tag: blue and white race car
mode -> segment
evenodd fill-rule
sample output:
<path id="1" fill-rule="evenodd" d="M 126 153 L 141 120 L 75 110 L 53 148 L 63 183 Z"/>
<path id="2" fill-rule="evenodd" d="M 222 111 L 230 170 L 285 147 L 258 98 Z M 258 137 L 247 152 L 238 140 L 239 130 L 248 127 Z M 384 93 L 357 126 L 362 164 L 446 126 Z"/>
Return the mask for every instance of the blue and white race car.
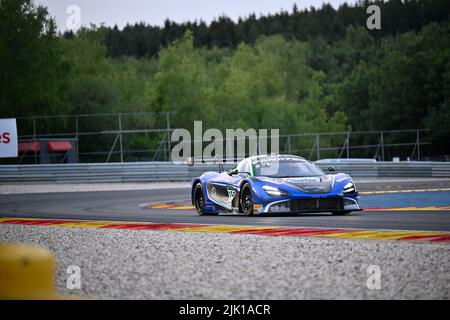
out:
<path id="1" fill-rule="evenodd" d="M 355 184 L 350 176 L 342 173 L 332 174 L 327 174 L 313 163 L 300 157 L 291 155 L 262 155 L 247 158 L 241 161 L 232 170 L 221 172 L 206 172 L 192 181 L 192 203 L 199 215 L 215 215 L 224 212 L 248 215 L 264 213 L 273 214 L 277 213 L 312 212 L 330 212 L 335 215 L 343 215 L 355 211 L 361 210 L 358 204 L 359 195 Z"/>

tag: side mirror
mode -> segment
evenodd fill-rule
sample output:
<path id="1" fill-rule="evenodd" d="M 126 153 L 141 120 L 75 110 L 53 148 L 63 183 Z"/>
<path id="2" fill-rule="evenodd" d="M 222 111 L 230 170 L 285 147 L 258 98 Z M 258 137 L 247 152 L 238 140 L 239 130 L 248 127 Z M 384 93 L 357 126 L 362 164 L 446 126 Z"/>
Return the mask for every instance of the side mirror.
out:
<path id="1" fill-rule="evenodd" d="M 335 167 L 333 166 L 328 166 L 327 169 L 327 171 L 333 172 L 336 171 Z"/>
<path id="2" fill-rule="evenodd" d="M 227 172 L 229 176 L 230 175 L 231 176 L 239 173 L 238 169 L 236 168 L 234 168 L 232 169 Z"/>
<path id="3" fill-rule="evenodd" d="M 187 161 L 186 163 L 188 167 L 193 167 L 195 162 L 193 157 L 189 157 L 188 159 L 187 157 Z"/>

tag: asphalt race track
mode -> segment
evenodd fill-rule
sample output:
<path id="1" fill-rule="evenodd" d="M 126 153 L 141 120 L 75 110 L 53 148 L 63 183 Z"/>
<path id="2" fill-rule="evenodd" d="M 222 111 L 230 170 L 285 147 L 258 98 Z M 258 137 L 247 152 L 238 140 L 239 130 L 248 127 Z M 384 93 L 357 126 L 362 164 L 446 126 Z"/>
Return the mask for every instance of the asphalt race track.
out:
<path id="1" fill-rule="evenodd" d="M 200 217 L 190 208 L 188 184 L 148 184 L 134 185 L 131 191 L 98 191 L 111 189 L 132 187 L 125 185 L 28 185 L 0 185 L 0 242 L 35 244 L 50 250 L 56 258 L 56 288 L 62 294 L 106 299 L 450 299 L 450 179 L 421 179 L 397 181 L 388 178 L 383 182 L 357 182 L 364 211 L 344 216 L 333 216 L 327 213 L 278 216 L 247 216 L 225 215 Z M 80 291 L 67 288 L 67 268 L 74 265 L 80 267 L 82 279 Z M 381 283 L 379 290 L 368 286 L 370 266 L 379 267 Z"/>
<path id="2" fill-rule="evenodd" d="M 153 209 L 151 204 L 170 203 L 189 205 L 189 188 L 178 188 L 150 190 L 46 193 L 0 195 L 0 217 L 90 220 L 113 221 L 131 221 L 165 223 L 179 223 L 292 227 L 307 227 L 396 230 L 434 231 L 450 232 L 450 180 L 418 180 L 416 181 L 363 182 L 356 184 L 361 194 L 361 204 L 365 211 L 355 212 L 347 216 L 333 216 L 327 213 L 274 216 L 257 216 L 249 217 L 226 214 L 209 217 L 200 217 L 191 209 Z"/>

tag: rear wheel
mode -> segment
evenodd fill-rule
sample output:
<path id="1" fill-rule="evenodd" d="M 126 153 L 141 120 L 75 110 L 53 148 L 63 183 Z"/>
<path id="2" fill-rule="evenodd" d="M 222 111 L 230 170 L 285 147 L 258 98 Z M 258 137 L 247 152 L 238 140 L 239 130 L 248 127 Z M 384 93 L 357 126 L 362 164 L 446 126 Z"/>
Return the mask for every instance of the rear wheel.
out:
<path id="1" fill-rule="evenodd" d="M 335 211 L 331 212 L 333 215 L 338 215 L 336 216 L 342 215 L 346 215 L 352 212 L 350 211 Z"/>
<path id="2" fill-rule="evenodd" d="M 202 185 L 203 184 L 199 183 L 195 186 L 194 193 L 194 203 L 196 211 L 200 216 L 209 215 L 217 215 L 217 213 L 206 213 L 205 210 L 205 198 L 203 190 Z"/>
<path id="3" fill-rule="evenodd" d="M 244 185 L 241 190 L 240 197 L 240 211 L 245 215 L 252 215 L 254 211 L 253 208 L 253 202 L 252 197 L 251 188 L 249 184 L 244 184 Z"/>

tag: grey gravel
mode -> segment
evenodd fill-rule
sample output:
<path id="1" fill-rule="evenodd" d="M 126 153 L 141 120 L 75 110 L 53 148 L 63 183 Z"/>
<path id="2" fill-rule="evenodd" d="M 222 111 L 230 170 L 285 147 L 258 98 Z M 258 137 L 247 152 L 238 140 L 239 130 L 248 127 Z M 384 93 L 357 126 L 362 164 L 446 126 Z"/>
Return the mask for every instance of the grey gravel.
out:
<path id="1" fill-rule="evenodd" d="M 41 227 L 10 225 L 0 225 L 0 241 L 38 244 L 51 250 L 57 258 L 57 289 L 63 294 L 74 294 L 103 299 L 421 299 L 450 299 L 450 246 L 446 244 L 367 240 L 331 239 L 312 237 L 277 237 L 249 235 L 160 231 L 143 231 L 57 227 Z M 81 290 L 70 290 L 66 288 L 66 269 L 71 265 L 78 265 L 81 269 Z M 369 265 L 378 265 L 381 270 L 381 290 L 370 290 L 365 286 L 369 276 L 366 272 Z"/>

